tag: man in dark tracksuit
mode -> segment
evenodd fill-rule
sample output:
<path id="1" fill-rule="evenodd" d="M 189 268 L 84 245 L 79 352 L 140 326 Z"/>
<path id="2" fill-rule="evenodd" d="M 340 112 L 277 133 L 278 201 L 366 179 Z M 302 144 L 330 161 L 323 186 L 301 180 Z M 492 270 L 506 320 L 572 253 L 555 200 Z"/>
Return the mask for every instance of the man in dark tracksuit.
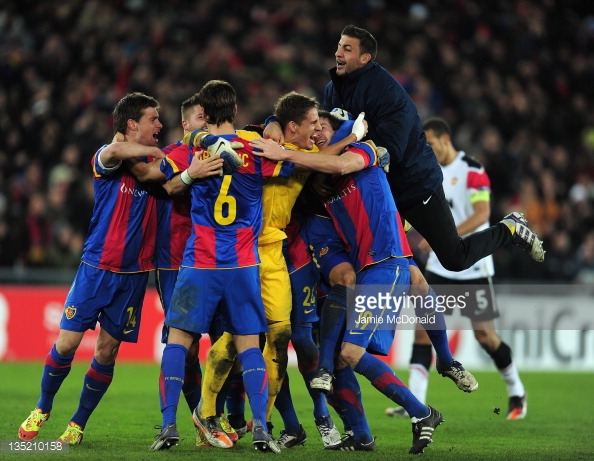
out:
<path id="1" fill-rule="evenodd" d="M 343 30 L 335 55 L 337 66 L 330 70 L 331 80 L 325 88 L 323 105 L 325 109 L 341 108 L 356 116 L 363 111 L 369 124 L 368 137 L 389 151 L 391 160 L 388 176 L 389 183 L 400 213 L 427 241 L 444 267 L 449 270 L 460 271 L 509 243 L 516 244 L 529 253 L 534 260 L 541 262 L 545 259 L 542 243 L 528 227 L 526 221 L 520 213 L 511 213 L 500 222 L 483 231 L 461 238 L 458 233 L 442 188 L 442 172 L 431 148 L 427 143 L 415 104 L 399 82 L 385 69 L 374 61 L 377 53 L 377 41 L 367 30 L 350 25 Z"/>

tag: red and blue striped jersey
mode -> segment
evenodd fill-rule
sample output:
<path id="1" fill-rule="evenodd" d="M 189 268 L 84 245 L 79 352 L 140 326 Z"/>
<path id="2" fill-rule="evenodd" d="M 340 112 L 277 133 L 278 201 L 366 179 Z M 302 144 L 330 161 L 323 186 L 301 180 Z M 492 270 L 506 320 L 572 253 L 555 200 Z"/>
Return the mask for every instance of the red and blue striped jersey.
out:
<path id="1" fill-rule="evenodd" d="M 89 265 L 114 272 L 126 273 L 147 271 L 154 269 L 153 259 L 157 226 L 156 199 L 151 196 L 143 184 L 135 179 L 123 164 L 111 170 L 103 168 L 99 161 L 99 154 L 108 145 L 103 145 L 92 158 L 94 178 L 94 192 L 95 202 L 93 214 L 83 248 L 81 260 Z"/>
<path id="2" fill-rule="evenodd" d="M 249 141 L 260 135 L 248 131 L 238 130 L 235 135 L 224 135 L 225 139 L 242 142 L 245 147 L 235 150 L 244 158 L 244 164 L 233 174 L 193 181 L 191 188 L 191 216 L 192 228 L 185 250 L 181 266 L 211 269 L 244 267 L 259 264 L 258 247 L 258 236 L 262 228 L 262 194 L 264 178 L 277 176 L 289 177 L 295 166 L 288 162 L 275 162 L 253 155 Z M 176 173 L 183 171 L 195 155 L 205 158 L 209 155 L 205 149 L 183 146 L 171 152 L 160 165 L 168 180 Z"/>
<path id="3" fill-rule="evenodd" d="M 285 230 L 287 237 L 287 247 L 285 252 L 288 271 L 290 274 L 310 263 L 312 259 L 307 240 L 305 229 L 301 224 L 308 216 L 294 207 L 292 211 L 290 220 Z"/>
<path id="4" fill-rule="evenodd" d="M 170 197 L 165 194 L 157 198 L 157 228 L 158 228 L 155 252 L 155 266 L 159 269 L 179 269 L 182 259 L 187 240 L 191 232 L 190 199 L 189 192 Z M 178 142 L 167 146 L 161 150 L 167 155 L 183 144 L 179 141 Z M 182 170 L 188 167 L 187 164 Z"/>
<path id="5" fill-rule="evenodd" d="M 332 181 L 337 194 L 325 199 L 324 204 L 333 221 L 338 233 L 345 244 L 349 257 L 357 272 L 370 265 L 392 257 L 407 257 L 412 255 L 385 173 L 378 165 L 375 151 L 365 143 L 354 143 L 347 149 L 362 156 L 365 161 L 365 168 L 349 175 L 332 175 Z"/>

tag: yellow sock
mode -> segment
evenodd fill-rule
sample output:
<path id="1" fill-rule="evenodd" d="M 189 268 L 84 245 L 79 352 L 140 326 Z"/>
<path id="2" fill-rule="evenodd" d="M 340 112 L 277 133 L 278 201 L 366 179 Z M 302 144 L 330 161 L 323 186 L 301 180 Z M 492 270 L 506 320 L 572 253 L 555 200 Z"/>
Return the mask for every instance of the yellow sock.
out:
<path id="1" fill-rule="evenodd" d="M 272 414 L 276 397 L 280 390 L 285 376 L 288 362 L 288 345 L 291 334 L 291 329 L 290 322 L 286 321 L 269 324 L 269 330 L 266 334 L 266 343 L 263 352 L 263 354 L 268 374 L 268 394 L 267 421 L 271 421 Z"/>
<path id="2" fill-rule="evenodd" d="M 217 397 L 233 365 L 237 352 L 234 344 L 232 335 L 226 331 L 212 346 L 209 352 L 203 375 L 201 400 L 199 408 L 199 413 L 200 417 L 205 418 L 212 416 L 216 416 L 216 403 Z"/>

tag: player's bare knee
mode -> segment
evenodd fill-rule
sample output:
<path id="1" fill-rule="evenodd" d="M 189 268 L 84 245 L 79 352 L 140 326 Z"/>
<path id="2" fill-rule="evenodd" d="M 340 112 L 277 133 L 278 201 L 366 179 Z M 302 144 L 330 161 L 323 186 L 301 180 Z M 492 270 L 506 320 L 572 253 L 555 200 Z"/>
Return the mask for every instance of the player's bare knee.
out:
<path id="1" fill-rule="evenodd" d="M 346 342 L 342 344 L 340 352 L 340 360 L 346 363 L 352 368 L 356 366 L 361 358 L 361 357 L 365 351 L 362 347 Z"/>
<path id="2" fill-rule="evenodd" d="M 420 270 L 417 266 L 410 265 L 410 275 L 411 279 L 410 283 L 409 294 L 412 296 L 426 296 L 429 292 L 429 286 L 425 278 Z"/>
<path id="3" fill-rule="evenodd" d="M 498 348 L 501 341 L 495 332 L 491 330 L 475 330 L 474 333 L 475 338 L 479 344 L 485 351 L 489 352 L 493 352 Z"/>
<path id="4" fill-rule="evenodd" d="M 342 285 L 348 287 L 353 287 L 356 283 L 356 274 L 353 267 L 350 263 L 340 263 L 331 270 L 329 276 L 330 285 L 333 286 L 337 284 Z"/>

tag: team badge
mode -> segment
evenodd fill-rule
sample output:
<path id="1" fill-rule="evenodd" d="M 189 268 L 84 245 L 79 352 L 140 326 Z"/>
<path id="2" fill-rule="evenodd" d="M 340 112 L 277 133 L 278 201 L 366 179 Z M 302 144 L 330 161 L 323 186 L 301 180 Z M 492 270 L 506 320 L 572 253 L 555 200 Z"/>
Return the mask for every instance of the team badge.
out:
<path id="1" fill-rule="evenodd" d="M 65 315 L 68 320 L 70 320 L 75 316 L 77 308 L 76 310 L 76 308 L 72 306 L 69 306 L 65 308 Z"/>
<path id="2" fill-rule="evenodd" d="M 319 253 L 320 257 L 321 257 L 327 254 L 329 250 L 328 246 L 326 246 L 321 249 Z"/>

